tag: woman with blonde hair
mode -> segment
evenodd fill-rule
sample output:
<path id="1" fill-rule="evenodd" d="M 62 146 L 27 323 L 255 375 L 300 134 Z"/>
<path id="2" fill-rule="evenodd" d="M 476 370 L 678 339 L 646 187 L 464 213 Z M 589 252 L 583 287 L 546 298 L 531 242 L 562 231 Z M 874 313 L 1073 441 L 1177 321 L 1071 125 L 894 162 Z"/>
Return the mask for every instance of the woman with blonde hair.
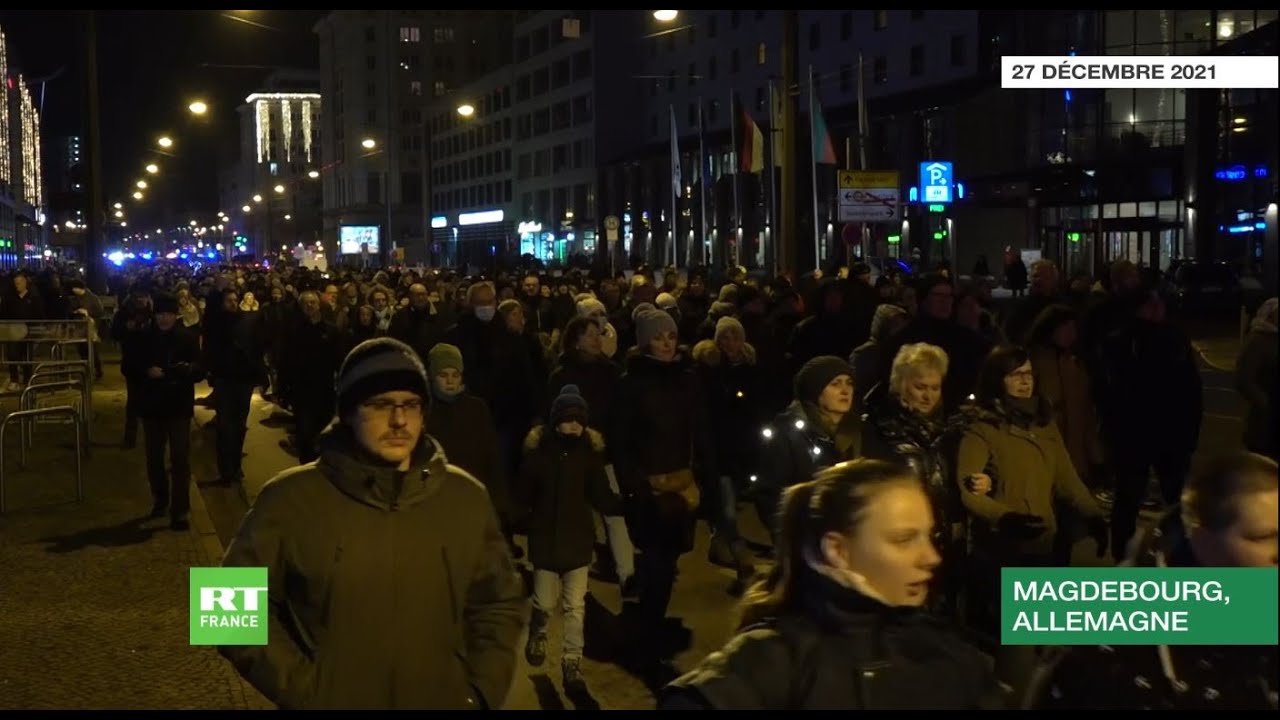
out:
<path id="1" fill-rule="evenodd" d="M 862 459 L 831 466 L 812 479 L 787 488 L 782 503 L 777 562 L 745 595 L 738 630 L 725 646 L 664 689 L 658 705 L 663 710 L 821 710 L 997 709 L 1004 703 L 1001 690 L 981 653 L 964 642 L 949 624 L 920 609 L 927 604 L 931 579 L 941 560 L 932 542 L 933 515 L 930 497 L 911 470 L 897 463 Z"/>
<path id="2" fill-rule="evenodd" d="M 888 386 L 879 385 L 866 395 L 867 412 L 863 425 L 862 452 L 865 457 L 903 461 L 929 493 L 937 525 L 934 540 L 943 558 L 943 571 L 936 576 L 940 584 L 934 595 L 938 608 L 950 615 L 957 611 L 958 597 L 964 585 L 964 569 L 967 553 L 967 514 L 961 501 L 961 492 L 953 476 L 952 452 L 966 424 L 963 414 L 947 415 L 943 409 L 942 388 L 949 366 L 949 357 L 941 347 L 925 343 L 903 345 L 893 360 Z M 984 494 L 991 489 L 991 479 L 980 472 L 966 479 L 964 492 Z"/>

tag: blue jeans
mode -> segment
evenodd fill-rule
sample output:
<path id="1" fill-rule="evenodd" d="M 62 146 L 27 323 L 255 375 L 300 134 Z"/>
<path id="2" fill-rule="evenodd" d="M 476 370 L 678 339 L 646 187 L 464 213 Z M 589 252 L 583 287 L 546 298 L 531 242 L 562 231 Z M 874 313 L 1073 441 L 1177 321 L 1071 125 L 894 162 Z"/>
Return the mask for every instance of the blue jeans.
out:
<path id="1" fill-rule="evenodd" d="M 533 618 L 530 628 L 530 636 L 546 635 L 549 616 L 556 604 L 558 595 L 563 615 L 563 638 L 562 659 L 581 658 L 584 646 L 585 595 L 587 594 L 589 574 L 586 566 L 561 573 L 539 569 L 534 569 L 533 584 Z"/>

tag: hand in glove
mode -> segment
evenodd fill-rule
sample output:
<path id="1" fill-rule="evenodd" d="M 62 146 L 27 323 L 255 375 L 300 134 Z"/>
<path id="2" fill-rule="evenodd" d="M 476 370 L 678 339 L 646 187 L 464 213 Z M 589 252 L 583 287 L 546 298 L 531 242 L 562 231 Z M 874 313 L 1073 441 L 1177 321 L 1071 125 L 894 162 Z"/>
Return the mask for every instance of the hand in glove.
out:
<path id="1" fill-rule="evenodd" d="M 1026 513 L 1010 512 L 1000 517 L 997 523 L 997 529 L 1000 534 L 1021 540 L 1030 540 L 1038 537 L 1045 532 L 1044 518 L 1040 516 Z"/>
<path id="2" fill-rule="evenodd" d="M 1101 558 L 1105 556 L 1109 546 L 1110 536 L 1108 524 L 1106 518 L 1102 517 L 1095 517 L 1089 521 L 1088 528 L 1089 535 L 1095 542 L 1097 546 L 1096 553 L 1096 557 Z"/>

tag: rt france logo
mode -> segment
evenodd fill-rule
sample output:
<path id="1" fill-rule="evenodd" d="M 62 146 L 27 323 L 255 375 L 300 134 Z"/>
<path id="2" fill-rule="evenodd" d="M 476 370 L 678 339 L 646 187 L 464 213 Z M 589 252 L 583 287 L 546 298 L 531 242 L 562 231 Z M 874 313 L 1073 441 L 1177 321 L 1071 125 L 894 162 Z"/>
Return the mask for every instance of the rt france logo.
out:
<path id="1" fill-rule="evenodd" d="M 268 570 L 264 567 L 191 567 L 190 572 L 190 645 L 268 645 L 268 606 L 267 602 Z"/>

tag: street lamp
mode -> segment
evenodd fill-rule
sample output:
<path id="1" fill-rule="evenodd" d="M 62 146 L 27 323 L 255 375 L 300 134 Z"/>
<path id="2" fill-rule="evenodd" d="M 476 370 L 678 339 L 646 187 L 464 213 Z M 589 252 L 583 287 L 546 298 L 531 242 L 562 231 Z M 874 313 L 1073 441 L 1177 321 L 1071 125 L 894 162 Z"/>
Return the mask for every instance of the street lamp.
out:
<path id="1" fill-rule="evenodd" d="M 173 143 L 172 139 L 166 136 L 161 136 L 157 142 L 160 147 L 167 149 L 172 147 Z"/>
<path id="2" fill-rule="evenodd" d="M 316 179 L 320 177 L 320 172 L 316 170 L 312 170 L 308 172 L 308 177 L 312 179 Z"/>
<path id="3" fill-rule="evenodd" d="M 150 174 L 157 174 L 159 170 L 158 165 L 152 163 L 145 166 L 145 170 Z"/>
<path id="4" fill-rule="evenodd" d="M 122 218 L 124 214 L 122 210 L 117 209 L 114 213 L 114 216 L 118 218 Z"/>
<path id="5" fill-rule="evenodd" d="M 242 212 L 246 213 L 250 213 L 252 209 L 250 205 L 247 204 L 242 207 Z"/>
<path id="6" fill-rule="evenodd" d="M 256 203 L 261 203 L 263 199 L 261 195 L 260 194 L 256 194 L 252 196 L 252 200 Z"/>
<path id="7" fill-rule="evenodd" d="M 113 204 L 113 208 L 116 210 L 121 210 L 123 206 L 121 203 L 118 202 Z"/>
<path id="8" fill-rule="evenodd" d="M 204 115 L 208 109 L 207 103 L 199 100 L 191 102 L 188 108 L 191 113 L 197 115 Z"/>
<path id="9" fill-rule="evenodd" d="M 138 189 L 147 189 L 148 185 L 145 180 L 138 180 L 135 184 Z"/>
<path id="10" fill-rule="evenodd" d="M 197 225 L 197 221 L 193 219 L 188 222 L 191 227 L 195 227 Z"/>
<path id="11" fill-rule="evenodd" d="M 135 200 L 142 200 L 143 198 L 143 193 L 140 191 L 135 191 L 132 195 Z"/>
<path id="12" fill-rule="evenodd" d="M 373 150 L 376 146 L 376 142 L 371 138 L 366 138 L 361 141 L 361 146 L 366 149 Z"/>
<path id="13" fill-rule="evenodd" d="M 653 13 L 653 17 L 660 22 L 670 22 L 675 20 L 678 16 L 678 10 L 655 10 Z"/>
<path id="14" fill-rule="evenodd" d="M 285 192 L 285 188 L 282 184 L 278 184 L 272 189 L 278 194 L 282 194 Z"/>
<path id="15" fill-rule="evenodd" d="M 465 103 L 457 106 L 457 113 L 463 117 L 471 117 L 475 112 L 474 106 L 469 103 Z"/>
<path id="16" fill-rule="evenodd" d="M 291 214 L 285 214 L 284 216 L 284 220 L 291 220 L 292 218 Z"/>

